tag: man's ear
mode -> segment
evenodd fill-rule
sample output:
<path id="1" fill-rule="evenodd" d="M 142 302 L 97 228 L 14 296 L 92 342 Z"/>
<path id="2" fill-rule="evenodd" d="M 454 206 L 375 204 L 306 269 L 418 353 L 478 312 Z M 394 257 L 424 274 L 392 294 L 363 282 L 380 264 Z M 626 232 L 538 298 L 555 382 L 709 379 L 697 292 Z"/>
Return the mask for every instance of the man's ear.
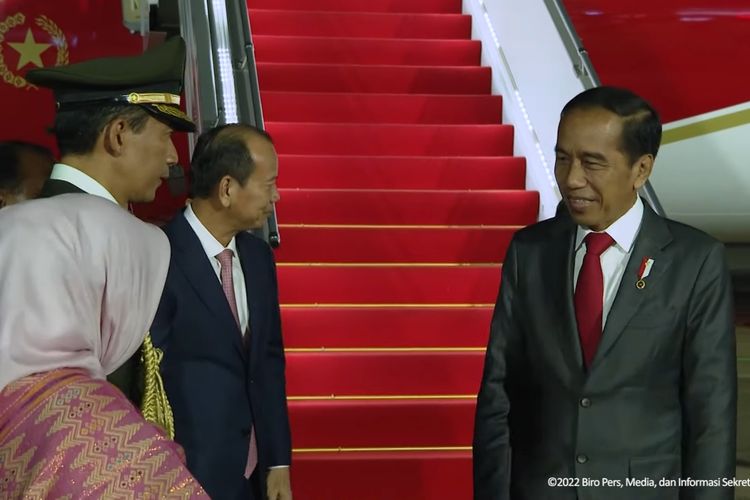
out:
<path id="1" fill-rule="evenodd" d="M 224 175 L 220 180 L 218 184 L 218 194 L 221 205 L 225 208 L 229 208 L 231 206 L 232 178 L 228 175 Z"/>
<path id="2" fill-rule="evenodd" d="M 121 156 L 126 139 L 126 134 L 130 132 L 130 128 L 126 120 L 122 118 L 116 118 L 106 125 L 102 133 L 103 146 L 109 154 L 116 157 Z"/>
<path id="3" fill-rule="evenodd" d="M 634 189 L 638 190 L 644 186 L 652 172 L 655 159 L 652 154 L 647 154 L 641 156 L 632 167 L 635 171 L 634 185 Z"/>

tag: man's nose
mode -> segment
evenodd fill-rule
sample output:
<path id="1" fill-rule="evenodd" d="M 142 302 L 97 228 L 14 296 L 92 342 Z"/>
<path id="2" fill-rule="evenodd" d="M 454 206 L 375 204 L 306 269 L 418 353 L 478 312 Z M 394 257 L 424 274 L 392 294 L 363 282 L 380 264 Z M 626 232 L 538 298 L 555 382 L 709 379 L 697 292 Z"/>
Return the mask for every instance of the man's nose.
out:
<path id="1" fill-rule="evenodd" d="M 584 170 L 580 161 L 574 160 L 571 164 L 568 170 L 567 174 L 565 178 L 565 184 L 569 189 L 573 189 L 580 188 L 586 185 L 587 181 L 586 175 Z"/>
<path id="2" fill-rule="evenodd" d="M 178 161 L 178 156 L 176 148 L 172 139 L 170 137 L 169 143 L 169 147 L 167 153 L 167 165 L 175 165 Z"/>

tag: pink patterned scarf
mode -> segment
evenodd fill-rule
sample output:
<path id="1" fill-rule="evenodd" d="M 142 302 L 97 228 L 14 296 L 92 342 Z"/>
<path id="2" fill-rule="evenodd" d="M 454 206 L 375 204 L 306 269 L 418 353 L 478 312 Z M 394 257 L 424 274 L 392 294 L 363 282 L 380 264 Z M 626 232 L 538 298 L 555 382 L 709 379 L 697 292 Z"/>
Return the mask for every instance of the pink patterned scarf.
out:
<path id="1" fill-rule="evenodd" d="M 199 499 L 208 497 L 183 464 L 182 452 L 177 444 L 165 437 L 159 429 L 145 421 L 125 397 L 109 383 L 92 378 L 81 369 L 62 369 L 25 377 L 13 382 L 0 393 L 0 498 L 43 498 L 66 499 L 89 498 L 164 498 Z"/>

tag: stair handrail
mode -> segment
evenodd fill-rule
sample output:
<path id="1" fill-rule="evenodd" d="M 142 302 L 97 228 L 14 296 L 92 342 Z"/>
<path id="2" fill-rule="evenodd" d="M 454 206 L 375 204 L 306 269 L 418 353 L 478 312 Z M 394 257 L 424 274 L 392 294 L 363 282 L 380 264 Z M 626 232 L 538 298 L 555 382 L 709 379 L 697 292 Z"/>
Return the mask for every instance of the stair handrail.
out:
<path id="1" fill-rule="evenodd" d="M 561 0 L 543 0 L 559 33 L 562 41 L 573 65 L 574 70 L 586 89 L 600 86 L 601 82 L 587 51 L 572 22 L 566 9 Z M 650 182 L 648 180 L 641 189 L 641 195 L 658 214 L 664 216 L 665 212 Z"/>

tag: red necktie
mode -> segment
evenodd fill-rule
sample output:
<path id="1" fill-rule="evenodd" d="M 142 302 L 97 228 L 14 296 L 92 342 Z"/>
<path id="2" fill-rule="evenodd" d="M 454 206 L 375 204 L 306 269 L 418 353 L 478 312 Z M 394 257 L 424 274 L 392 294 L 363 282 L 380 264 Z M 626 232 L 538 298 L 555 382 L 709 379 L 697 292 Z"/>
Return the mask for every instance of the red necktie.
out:
<path id="1" fill-rule="evenodd" d="M 602 335 L 603 301 L 604 292 L 603 277 L 600 259 L 601 254 L 609 248 L 614 242 L 611 236 L 606 233 L 595 233 L 591 232 L 585 237 L 586 251 L 579 274 L 574 299 L 576 317 L 585 366 L 589 367 L 594 356 Z"/>
<path id="2" fill-rule="evenodd" d="M 216 256 L 221 265 L 221 269 L 220 274 L 222 287 L 237 325 L 241 328 L 233 282 L 232 268 L 233 250 L 226 248 Z M 250 443 L 246 465 L 245 473 L 245 477 L 249 478 L 257 464 L 257 447 L 254 426 L 251 430 Z"/>

